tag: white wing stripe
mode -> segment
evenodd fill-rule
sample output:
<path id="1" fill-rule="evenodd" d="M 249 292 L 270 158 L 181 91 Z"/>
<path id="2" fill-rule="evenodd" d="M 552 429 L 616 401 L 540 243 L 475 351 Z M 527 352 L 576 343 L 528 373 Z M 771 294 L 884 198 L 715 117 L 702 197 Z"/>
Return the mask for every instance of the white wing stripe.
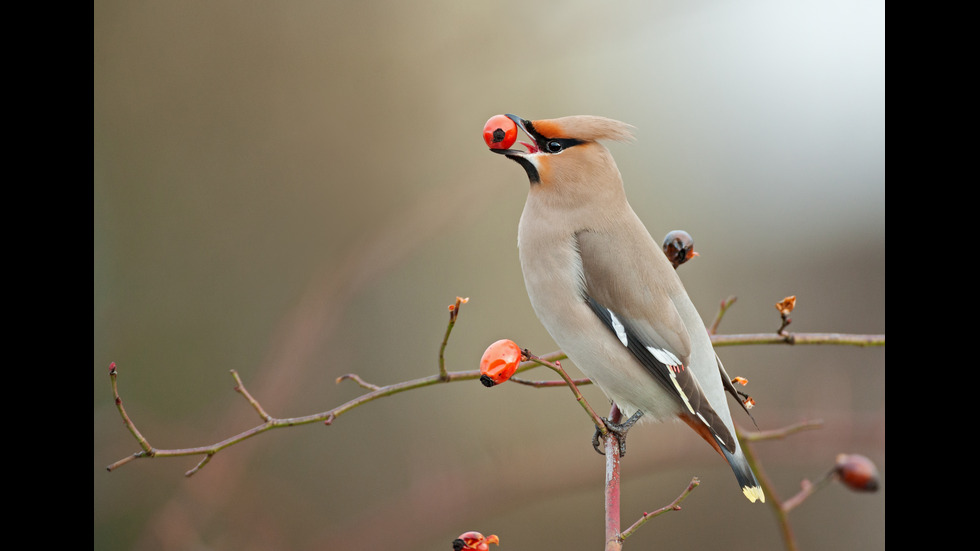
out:
<path id="1" fill-rule="evenodd" d="M 607 310 L 611 317 L 611 323 L 614 330 L 617 336 L 621 342 L 624 346 L 628 346 L 628 340 L 625 329 L 624 325 L 620 321 L 612 310 Z"/>
<path id="2" fill-rule="evenodd" d="M 657 360 L 666 365 L 671 366 L 675 366 L 682 365 L 682 362 L 678 359 L 673 354 L 666 350 L 649 346 L 646 348 Z"/>

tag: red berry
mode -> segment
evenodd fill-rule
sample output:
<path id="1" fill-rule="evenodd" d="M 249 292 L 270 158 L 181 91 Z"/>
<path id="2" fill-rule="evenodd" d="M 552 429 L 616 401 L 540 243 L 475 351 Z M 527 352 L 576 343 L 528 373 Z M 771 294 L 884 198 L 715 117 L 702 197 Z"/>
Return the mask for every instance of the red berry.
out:
<path id="1" fill-rule="evenodd" d="M 518 133 L 518 128 L 516 123 L 505 115 L 495 115 L 488 120 L 484 127 L 483 136 L 486 143 L 491 149 L 509 149 L 516 141 Z"/>
<path id="2" fill-rule="evenodd" d="M 490 345 L 483 354 L 480 364 L 481 382 L 486 386 L 492 386 L 506 381 L 513 375 L 522 359 L 522 352 L 515 342 L 507 339 L 502 339 Z"/>
<path id="3" fill-rule="evenodd" d="M 496 535 L 491 535 L 485 538 L 480 532 L 471 531 L 460 535 L 453 543 L 454 550 L 459 551 L 465 550 L 488 551 L 490 542 L 499 545 L 499 540 Z"/>
<path id="4" fill-rule="evenodd" d="M 878 489 L 878 472 L 873 462 L 865 456 L 854 454 L 839 454 L 836 459 L 835 469 L 842 483 L 853 490 L 873 492 Z"/>

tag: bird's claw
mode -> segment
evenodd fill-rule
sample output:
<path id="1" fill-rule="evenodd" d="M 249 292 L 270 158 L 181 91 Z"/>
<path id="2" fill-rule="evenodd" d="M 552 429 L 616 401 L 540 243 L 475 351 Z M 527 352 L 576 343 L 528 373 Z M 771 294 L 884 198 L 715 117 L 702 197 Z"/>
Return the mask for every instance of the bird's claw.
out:
<path id="1" fill-rule="evenodd" d="M 626 448 L 626 437 L 627 433 L 642 415 L 642 411 L 638 410 L 631 417 L 621 424 L 614 423 L 605 418 L 600 418 L 603 422 L 607 430 L 613 434 L 616 438 L 618 443 L 620 457 L 625 456 Z M 602 440 L 602 430 L 597 426 L 593 436 L 592 443 L 595 450 L 601 455 L 605 455 Z"/>

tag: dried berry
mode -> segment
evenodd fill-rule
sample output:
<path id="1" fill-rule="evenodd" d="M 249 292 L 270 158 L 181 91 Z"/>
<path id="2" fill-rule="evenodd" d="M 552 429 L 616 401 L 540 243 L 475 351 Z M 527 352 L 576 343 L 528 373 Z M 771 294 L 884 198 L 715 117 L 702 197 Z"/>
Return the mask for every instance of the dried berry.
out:
<path id="1" fill-rule="evenodd" d="M 700 255 L 694 249 L 693 238 L 686 232 L 682 230 L 675 230 L 668 233 L 663 240 L 662 247 L 664 252 L 675 269 L 692 258 Z"/>
<path id="2" fill-rule="evenodd" d="M 841 482 L 852 490 L 873 492 L 878 489 L 879 477 L 877 470 L 873 462 L 865 456 L 854 454 L 839 454 L 836 459 L 835 470 Z"/>
<path id="3" fill-rule="evenodd" d="M 788 296 L 778 303 L 777 302 L 775 306 L 782 316 L 788 316 L 793 310 L 795 308 L 796 296 Z"/>

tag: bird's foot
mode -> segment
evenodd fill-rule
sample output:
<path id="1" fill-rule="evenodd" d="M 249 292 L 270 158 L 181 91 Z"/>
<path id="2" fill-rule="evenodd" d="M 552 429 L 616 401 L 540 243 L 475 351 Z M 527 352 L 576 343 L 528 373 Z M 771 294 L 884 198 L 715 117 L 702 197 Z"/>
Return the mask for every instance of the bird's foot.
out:
<path id="1" fill-rule="evenodd" d="M 638 410 L 631 417 L 621 424 L 614 423 L 605 418 L 601 418 L 607 430 L 615 436 L 618 442 L 620 458 L 625 456 L 626 446 L 626 436 L 631 427 L 642 417 L 642 411 Z M 605 455 L 602 442 L 602 431 L 597 427 L 592 440 L 594 449 L 600 454 Z"/>

